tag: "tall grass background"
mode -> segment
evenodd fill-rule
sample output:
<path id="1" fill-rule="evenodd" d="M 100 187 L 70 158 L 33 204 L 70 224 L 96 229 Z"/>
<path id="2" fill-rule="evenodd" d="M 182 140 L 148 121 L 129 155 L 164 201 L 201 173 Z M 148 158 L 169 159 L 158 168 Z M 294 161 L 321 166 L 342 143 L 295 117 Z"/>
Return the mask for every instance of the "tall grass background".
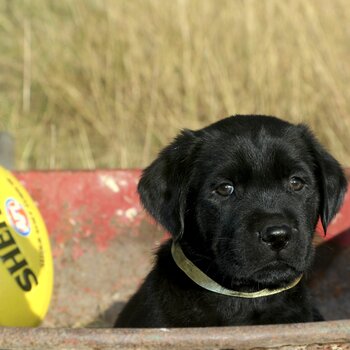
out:
<path id="1" fill-rule="evenodd" d="M 345 165 L 350 165 L 350 8 L 348 0 L 231 0 L 59 0 L 0 0 L 0 130 L 10 131 L 16 139 L 16 165 L 18 169 L 39 168 L 49 169 L 111 167 L 143 167 L 154 157 L 161 147 L 170 141 L 181 128 L 195 129 L 229 115 L 254 113 L 277 115 L 291 122 L 307 122 L 327 148 Z"/>

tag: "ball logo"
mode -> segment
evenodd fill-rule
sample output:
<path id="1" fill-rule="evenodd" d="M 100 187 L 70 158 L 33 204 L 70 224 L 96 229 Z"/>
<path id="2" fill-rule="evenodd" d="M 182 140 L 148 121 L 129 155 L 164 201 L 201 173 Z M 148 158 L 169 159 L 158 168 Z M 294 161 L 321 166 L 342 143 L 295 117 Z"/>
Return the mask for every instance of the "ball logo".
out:
<path id="1" fill-rule="evenodd" d="M 10 198 L 6 200 L 5 205 L 7 215 L 11 225 L 15 230 L 16 232 L 22 236 L 27 236 L 29 235 L 31 230 L 30 225 L 30 223 L 27 214 L 24 209 L 22 205 L 15 199 L 14 198 Z"/>

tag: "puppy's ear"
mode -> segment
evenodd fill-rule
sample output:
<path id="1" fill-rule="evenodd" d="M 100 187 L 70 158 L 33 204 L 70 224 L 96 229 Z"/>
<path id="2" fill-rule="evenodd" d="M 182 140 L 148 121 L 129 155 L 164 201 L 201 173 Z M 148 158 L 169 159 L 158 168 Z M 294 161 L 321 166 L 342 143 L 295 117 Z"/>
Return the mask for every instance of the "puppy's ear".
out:
<path id="1" fill-rule="evenodd" d="M 180 239 L 184 231 L 184 217 L 186 206 L 186 200 L 189 186 L 198 143 L 195 133 L 189 130 L 184 130 L 171 144 L 161 151 L 157 159 L 148 167 L 143 172 L 138 188 L 142 203 L 146 210 L 167 230 L 171 233 L 176 240 Z"/>
<path id="2" fill-rule="evenodd" d="M 306 140 L 311 148 L 315 164 L 315 171 L 319 184 L 321 194 L 320 213 L 320 217 L 325 235 L 328 226 L 330 222 L 339 210 L 341 206 L 347 187 L 347 182 L 343 171 L 338 161 L 331 156 L 316 139 L 306 125 L 299 125 Z"/>

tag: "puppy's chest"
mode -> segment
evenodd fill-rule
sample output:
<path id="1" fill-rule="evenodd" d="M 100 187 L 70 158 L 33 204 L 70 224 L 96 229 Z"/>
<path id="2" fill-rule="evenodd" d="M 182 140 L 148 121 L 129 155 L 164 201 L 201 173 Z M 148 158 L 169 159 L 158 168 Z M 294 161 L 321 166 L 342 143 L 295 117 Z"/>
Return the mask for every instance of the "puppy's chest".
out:
<path id="1" fill-rule="evenodd" d="M 237 325 L 262 324 L 271 323 L 273 320 L 285 318 L 289 312 L 290 307 L 285 303 L 281 302 L 281 300 L 256 299 L 252 299 L 224 298 L 226 299 L 215 302 L 211 302 L 208 311 L 208 315 L 211 319 L 207 321 L 223 326 Z"/>

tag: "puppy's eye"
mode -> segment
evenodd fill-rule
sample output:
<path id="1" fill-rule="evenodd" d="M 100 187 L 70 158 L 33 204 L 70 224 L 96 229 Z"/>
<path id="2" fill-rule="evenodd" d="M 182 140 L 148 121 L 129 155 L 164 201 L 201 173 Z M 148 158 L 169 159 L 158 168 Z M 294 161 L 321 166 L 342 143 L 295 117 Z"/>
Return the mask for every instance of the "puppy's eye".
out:
<path id="1" fill-rule="evenodd" d="M 305 185 L 305 182 L 301 179 L 297 177 L 292 177 L 289 181 L 289 185 L 292 190 L 295 191 L 299 191 L 303 189 Z"/>
<path id="2" fill-rule="evenodd" d="M 221 196 L 227 197 L 231 195 L 234 191 L 234 186 L 228 183 L 225 183 L 220 185 L 215 189 L 215 192 Z"/>

